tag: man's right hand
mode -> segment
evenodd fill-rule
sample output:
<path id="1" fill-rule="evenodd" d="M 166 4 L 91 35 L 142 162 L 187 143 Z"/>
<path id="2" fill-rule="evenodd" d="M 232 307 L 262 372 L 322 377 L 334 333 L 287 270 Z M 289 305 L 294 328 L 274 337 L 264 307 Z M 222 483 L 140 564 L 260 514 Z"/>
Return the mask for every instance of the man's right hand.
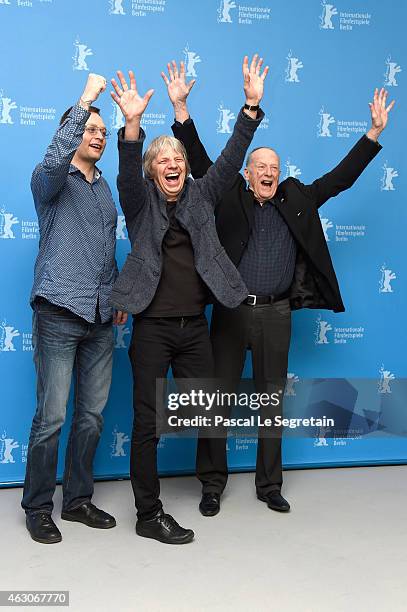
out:
<path id="1" fill-rule="evenodd" d="M 81 96 L 81 102 L 84 102 L 88 104 L 88 106 L 95 101 L 98 97 L 106 88 L 106 79 L 102 76 L 94 73 L 90 73 L 88 77 L 86 85 L 82 95 Z"/>
<path id="2" fill-rule="evenodd" d="M 188 83 L 186 81 L 186 75 L 184 62 L 180 61 L 180 69 L 178 70 L 177 64 L 174 59 L 172 62 L 167 64 L 168 76 L 163 72 L 160 73 L 167 87 L 167 91 L 172 104 L 174 108 L 175 116 L 176 120 L 182 123 L 189 118 L 189 113 L 187 107 L 187 98 L 196 81 L 195 78 Z"/>

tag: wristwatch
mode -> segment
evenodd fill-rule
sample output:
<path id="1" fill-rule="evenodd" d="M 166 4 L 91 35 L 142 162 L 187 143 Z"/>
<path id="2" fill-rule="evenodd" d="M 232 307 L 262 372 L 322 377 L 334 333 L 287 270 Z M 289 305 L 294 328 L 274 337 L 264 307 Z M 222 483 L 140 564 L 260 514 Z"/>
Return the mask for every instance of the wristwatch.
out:
<path id="1" fill-rule="evenodd" d="M 242 107 L 246 110 L 252 111 L 256 111 L 259 110 L 259 105 L 254 105 L 244 104 L 244 107 Z"/>

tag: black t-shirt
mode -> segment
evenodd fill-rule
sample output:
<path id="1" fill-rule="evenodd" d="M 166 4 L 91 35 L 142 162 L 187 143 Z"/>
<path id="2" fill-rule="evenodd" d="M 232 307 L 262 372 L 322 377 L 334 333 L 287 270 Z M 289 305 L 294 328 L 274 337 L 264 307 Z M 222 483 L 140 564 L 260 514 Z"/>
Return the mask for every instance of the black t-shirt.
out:
<path id="1" fill-rule="evenodd" d="M 167 202 L 167 212 L 170 224 L 162 242 L 162 270 L 159 284 L 155 295 L 151 303 L 143 313 L 143 316 L 161 317 L 184 316 L 192 316 L 202 314 L 209 297 L 209 290 L 197 272 L 195 266 L 193 249 L 189 234 L 179 223 L 175 217 L 176 209 L 176 202 Z"/>

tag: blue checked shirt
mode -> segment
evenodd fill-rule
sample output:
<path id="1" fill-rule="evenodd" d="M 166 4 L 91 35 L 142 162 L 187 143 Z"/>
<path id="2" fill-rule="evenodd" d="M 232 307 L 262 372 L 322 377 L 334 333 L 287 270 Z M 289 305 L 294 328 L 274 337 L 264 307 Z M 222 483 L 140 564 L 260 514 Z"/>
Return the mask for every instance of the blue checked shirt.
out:
<path id="1" fill-rule="evenodd" d="M 31 186 L 39 222 L 40 239 L 38 256 L 35 265 L 34 282 L 30 300 L 32 304 L 36 296 L 42 296 L 52 303 L 66 308 L 89 322 L 95 322 L 96 307 L 99 299 L 99 310 L 102 322 L 107 322 L 112 316 L 112 308 L 109 303 L 110 293 L 117 274 L 115 251 L 117 212 L 109 186 L 96 167 L 92 183 L 88 183 L 82 173 L 71 162 L 76 150 L 81 143 L 86 122 L 91 114 L 76 104 L 62 125 L 58 129 L 47 151 L 43 161 L 36 167 L 32 175 Z"/>
<path id="2" fill-rule="evenodd" d="M 238 269 L 251 295 L 266 296 L 283 294 L 290 286 L 292 282 L 295 268 L 296 254 L 297 250 L 295 241 L 289 229 L 272 200 L 265 202 L 262 206 L 253 198 L 254 216 L 252 229 L 247 246 L 239 263 Z"/>

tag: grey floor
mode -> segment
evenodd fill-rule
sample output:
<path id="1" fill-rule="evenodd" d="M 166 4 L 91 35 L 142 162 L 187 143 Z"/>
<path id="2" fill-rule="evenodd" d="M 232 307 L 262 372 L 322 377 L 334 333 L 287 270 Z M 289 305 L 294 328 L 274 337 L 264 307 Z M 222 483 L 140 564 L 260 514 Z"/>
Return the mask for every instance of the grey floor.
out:
<path id="1" fill-rule="evenodd" d="M 135 516 L 129 482 L 97 483 L 94 502 L 116 516 L 119 526 L 109 531 L 92 530 L 82 525 L 62 521 L 57 517 L 60 510 L 60 489 L 56 495 L 56 520 L 63 533 L 63 543 L 43 546 L 32 541 L 25 529 L 23 512 L 19 509 L 21 489 L 0 489 L 1 542 L 0 589 L 70 590 L 70 609 L 74 611 L 232 611 L 357 612 L 394 612 L 407 610 L 407 466 L 290 471 L 285 472 L 284 494 L 293 506 L 290 514 L 277 514 L 254 497 L 253 474 L 231 475 L 220 515 L 206 519 L 198 513 L 199 485 L 193 477 L 162 479 L 162 496 L 166 509 L 184 526 L 194 528 L 196 540 L 188 545 L 175 547 L 138 537 L 134 532 Z"/>

